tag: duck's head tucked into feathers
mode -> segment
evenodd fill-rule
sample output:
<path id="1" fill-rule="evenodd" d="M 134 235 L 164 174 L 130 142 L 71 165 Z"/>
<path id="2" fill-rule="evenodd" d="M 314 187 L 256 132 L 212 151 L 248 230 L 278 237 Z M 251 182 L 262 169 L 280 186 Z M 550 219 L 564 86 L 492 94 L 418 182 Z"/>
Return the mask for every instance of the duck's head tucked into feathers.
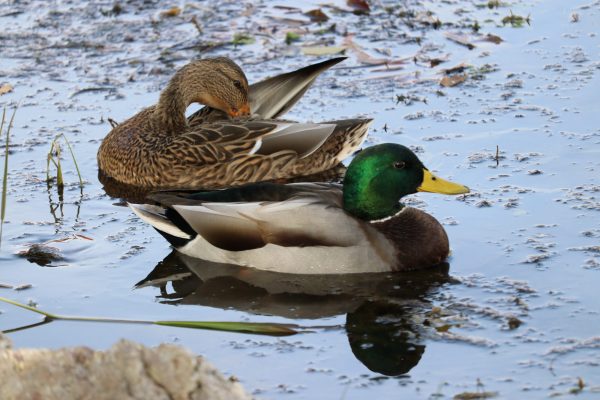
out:
<path id="1" fill-rule="evenodd" d="M 185 110 L 191 103 L 200 103 L 222 111 L 233 117 L 249 115 L 251 111 L 248 101 L 248 82 L 241 68 L 229 58 L 223 57 L 217 57 L 198 60 L 191 62 L 177 71 L 167 86 L 161 93 L 156 110 L 157 116 L 165 125 L 170 126 L 175 130 L 180 129 L 186 126 Z"/>
<path id="2" fill-rule="evenodd" d="M 399 202 L 400 198 L 418 191 L 423 191 L 447 194 L 457 194 L 466 193 L 470 190 L 465 186 L 446 181 L 433 175 L 410 149 L 402 145 L 388 143 L 374 146 L 360 152 L 353 160 L 348 168 L 344 181 L 344 209 L 359 218 L 366 220 L 377 220 L 391 216 L 398 212 L 403 207 Z"/>

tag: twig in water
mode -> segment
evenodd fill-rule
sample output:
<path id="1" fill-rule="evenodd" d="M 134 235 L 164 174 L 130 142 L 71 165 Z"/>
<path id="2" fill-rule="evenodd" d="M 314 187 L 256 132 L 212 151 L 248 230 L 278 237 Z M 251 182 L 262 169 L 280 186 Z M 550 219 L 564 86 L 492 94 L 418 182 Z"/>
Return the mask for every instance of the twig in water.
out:
<path id="1" fill-rule="evenodd" d="M 496 149 L 496 153 L 495 160 L 498 168 L 499 164 L 499 147 L 497 144 Z"/>
<path id="2" fill-rule="evenodd" d="M 195 27 L 200 35 L 204 34 L 203 33 L 202 27 L 200 25 L 195 16 L 193 16 L 190 21 Z"/>

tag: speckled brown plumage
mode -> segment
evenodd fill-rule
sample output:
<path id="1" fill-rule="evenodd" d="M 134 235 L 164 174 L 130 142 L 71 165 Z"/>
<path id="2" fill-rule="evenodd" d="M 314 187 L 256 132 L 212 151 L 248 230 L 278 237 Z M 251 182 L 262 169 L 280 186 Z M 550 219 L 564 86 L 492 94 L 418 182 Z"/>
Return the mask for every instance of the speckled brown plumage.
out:
<path id="1" fill-rule="evenodd" d="M 252 182 L 283 179 L 314 174 L 334 167 L 356 149 L 365 138 L 370 120 L 359 119 L 321 123 L 332 126 L 332 131 L 316 150 L 303 153 L 293 143 L 288 147 L 279 146 L 274 149 L 263 149 L 263 142 L 291 123 L 272 120 L 250 119 L 228 119 L 237 111 L 243 111 L 247 105 L 247 83 L 242 71 L 228 59 L 219 58 L 194 62 L 178 71 L 160 97 L 159 103 L 144 110 L 113 128 L 101 144 L 98 154 L 98 164 L 101 175 L 123 184 L 152 188 L 215 188 Z M 209 105 L 186 120 L 184 115 L 186 107 L 194 101 Z M 299 91 L 303 93 L 318 73 L 340 60 L 330 60 L 326 66 L 321 66 L 308 77 Z M 291 126 L 294 135 L 303 135 L 303 129 L 300 125 L 296 133 Z M 291 105 L 284 102 L 279 111 L 286 110 Z M 211 74 L 210 85 L 202 82 Z M 240 87 L 228 81 L 242 82 Z M 222 69 L 219 73 L 215 73 L 216 68 Z M 298 95 L 292 101 L 297 101 Z"/>
<path id="2" fill-rule="evenodd" d="M 149 108 L 117 127 L 103 142 L 99 155 L 99 166 L 102 172 L 116 180 L 129 185 L 160 188 L 177 188 L 194 187 L 215 188 L 252 182 L 281 179 L 314 174 L 334 167 L 361 144 L 371 120 L 349 120 L 340 122 L 323 146 L 306 158 L 302 158 L 293 150 L 283 150 L 270 154 L 250 154 L 258 140 L 272 131 L 277 125 L 268 121 L 224 121 L 206 124 L 178 135 L 164 133 L 151 117 L 154 108 Z"/>

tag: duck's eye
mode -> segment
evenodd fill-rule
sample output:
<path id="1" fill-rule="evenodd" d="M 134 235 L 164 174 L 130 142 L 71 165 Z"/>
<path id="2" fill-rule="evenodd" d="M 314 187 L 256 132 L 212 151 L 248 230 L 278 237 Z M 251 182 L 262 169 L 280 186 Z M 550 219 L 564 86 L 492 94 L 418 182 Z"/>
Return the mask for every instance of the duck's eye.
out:
<path id="1" fill-rule="evenodd" d="M 402 169 L 405 168 L 406 165 L 404 161 L 397 161 L 393 163 L 394 168 L 398 169 Z"/>
<path id="2" fill-rule="evenodd" d="M 235 87 L 236 85 L 236 88 L 241 89 L 239 90 L 243 89 L 243 87 L 242 83 L 238 80 L 234 80 L 233 83 Z"/>

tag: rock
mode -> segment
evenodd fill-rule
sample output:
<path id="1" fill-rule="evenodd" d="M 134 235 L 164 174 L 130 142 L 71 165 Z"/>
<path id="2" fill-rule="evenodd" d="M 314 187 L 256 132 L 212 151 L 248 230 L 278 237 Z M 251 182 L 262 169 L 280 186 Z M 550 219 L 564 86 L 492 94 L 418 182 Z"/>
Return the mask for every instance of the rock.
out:
<path id="1" fill-rule="evenodd" d="M 86 347 L 74 347 L 55 350 L 45 349 L 11 349 L 11 342 L 0 333 L 0 398 L 4 400 L 52 399 L 144 399 L 193 400 L 208 399 L 214 400 L 251 399 L 239 383 L 225 377 L 205 360 L 178 346 L 167 344 L 162 344 L 156 348 L 151 348 L 126 340 L 121 340 L 106 351 L 96 351 Z"/>
<path id="2" fill-rule="evenodd" d="M 0 352 L 2 352 L 5 350 L 9 350 L 12 346 L 10 339 L 1 333 L 0 334 Z"/>

